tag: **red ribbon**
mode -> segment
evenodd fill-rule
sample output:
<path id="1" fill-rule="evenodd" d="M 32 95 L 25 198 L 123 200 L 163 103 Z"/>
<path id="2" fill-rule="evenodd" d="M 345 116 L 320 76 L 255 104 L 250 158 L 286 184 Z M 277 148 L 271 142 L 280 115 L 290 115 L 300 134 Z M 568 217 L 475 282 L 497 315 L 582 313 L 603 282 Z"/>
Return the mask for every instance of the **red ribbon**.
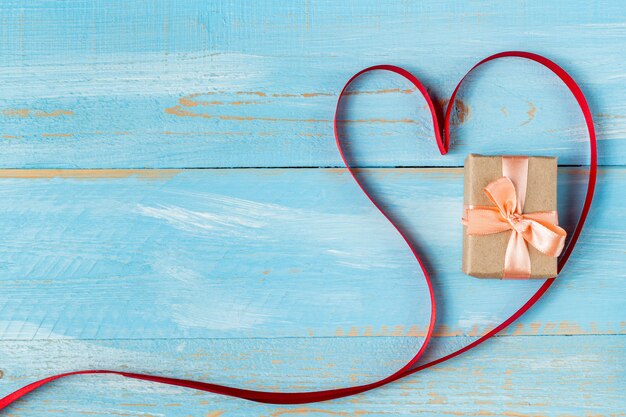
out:
<path id="1" fill-rule="evenodd" d="M 111 370 L 84 370 L 55 375 L 29 384 L 0 399 L 0 411 L 18 399 L 48 383 L 58 379 L 74 375 L 95 374 L 114 374 L 130 378 L 183 387 L 265 403 L 280 404 L 301 404 L 336 399 L 368 391 L 451 359 L 479 345 L 507 327 L 533 306 L 554 282 L 554 278 L 548 279 L 528 301 L 510 317 L 482 337 L 458 350 L 440 358 L 416 367 L 414 366 L 425 350 L 432 335 L 435 322 L 436 311 L 434 295 L 429 275 L 417 251 L 401 230 L 377 203 L 364 187 L 347 161 L 338 134 L 337 112 L 342 98 L 348 86 L 358 77 L 367 72 L 378 70 L 390 71 L 406 78 L 422 93 L 431 112 L 436 142 L 441 154 L 445 155 L 449 150 L 450 123 L 451 115 L 457 93 L 463 81 L 472 70 L 486 62 L 503 57 L 517 57 L 532 60 L 548 68 L 562 80 L 572 93 L 580 106 L 588 129 L 590 148 L 590 168 L 588 185 L 585 199 L 577 225 L 571 235 L 571 239 L 558 264 L 558 270 L 561 270 L 569 258 L 581 232 L 591 205 L 596 182 L 597 166 L 597 147 L 592 115 L 584 95 L 579 87 L 566 71 L 553 62 L 539 55 L 527 52 L 509 51 L 492 55 L 478 62 L 459 82 L 451 96 L 446 109 L 442 134 L 436 109 L 426 89 L 417 78 L 405 69 L 390 65 L 380 65 L 367 68 L 359 72 L 349 79 L 339 95 L 334 121 L 334 132 L 339 153 L 349 172 L 368 198 L 393 226 L 411 249 L 423 272 L 430 291 L 432 303 L 432 315 L 424 343 L 412 359 L 403 367 L 382 380 L 362 385 L 337 389 L 307 392 L 272 392 L 243 389 L 197 381 Z"/>

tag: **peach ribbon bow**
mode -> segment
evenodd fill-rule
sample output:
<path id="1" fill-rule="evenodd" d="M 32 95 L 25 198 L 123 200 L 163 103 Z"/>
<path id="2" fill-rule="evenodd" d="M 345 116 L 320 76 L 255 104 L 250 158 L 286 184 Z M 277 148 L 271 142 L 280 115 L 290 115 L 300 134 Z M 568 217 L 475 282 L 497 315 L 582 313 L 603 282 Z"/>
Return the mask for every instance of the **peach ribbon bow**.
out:
<path id="1" fill-rule="evenodd" d="M 505 254 L 504 273 L 504 278 L 530 278 L 531 265 L 527 242 L 546 255 L 553 257 L 558 257 L 563 249 L 567 232 L 557 225 L 558 219 L 556 211 L 547 211 L 528 213 L 522 213 L 523 203 L 523 197 L 519 198 L 513 181 L 508 176 L 503 176 L 487 185 L 483 190 L 495 206 L 482 207 L 468 207 L 466 213 L 467 233 L 471 235 L 485 235 L 512 230 Z M 525 180 L 524 188 L 520 193 L 525 193 Z"/>

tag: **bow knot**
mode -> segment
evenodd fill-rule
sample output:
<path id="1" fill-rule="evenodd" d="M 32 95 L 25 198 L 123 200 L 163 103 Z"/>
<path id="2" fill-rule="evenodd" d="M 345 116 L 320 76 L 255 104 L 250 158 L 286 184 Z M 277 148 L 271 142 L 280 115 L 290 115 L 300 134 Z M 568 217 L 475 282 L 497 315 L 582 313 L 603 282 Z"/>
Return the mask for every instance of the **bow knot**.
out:
<path id="1" fill-rule="evenodd" d="M 526 278 L 530 276 L 530 256 L 528 250 L 528 243 L 544 254 L 553 257 L 558 257 L 563 249 L 566 235 L 565 230 L 558 226 L 557 211 L 545 211 L 529 213 L 523 213 L 516 189 L 512 181 L 508 177 L 504 176 L 492 182 L 485 187 L 484 192 L 495 206 L 479 207 L 467 207 L 464 223 L 467 227 L 467 233 L 471 235 L 486 235 L 510 230 L 511 234 L 505 256 L 505 265 L 504 272 L 506 278 Z"/>
<path id="2" fill-rule="evenodd" d="M 511 226 L 519 232 L 521 232 L 524 230 L 520 230 L 519 224 L 522 220 L 522 215 L 516 212 L 507 216 L 506 220 L 508 221 Z"/>

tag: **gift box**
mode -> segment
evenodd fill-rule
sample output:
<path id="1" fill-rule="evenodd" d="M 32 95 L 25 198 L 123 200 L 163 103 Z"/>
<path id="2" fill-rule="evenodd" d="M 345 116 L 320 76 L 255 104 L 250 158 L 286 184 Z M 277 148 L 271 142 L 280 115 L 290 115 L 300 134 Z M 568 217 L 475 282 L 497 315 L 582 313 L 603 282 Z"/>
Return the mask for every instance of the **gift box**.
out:
<path id="1" fill-rule="evenodd" d="M 481 278 L 505 278 L 518 279 L 555 277 L 557 273 L 557 258 L 563 249 L 566 233 L 558 226 L 557 203 L 557 160 L 551 157 L 501 156 L 487 156 L 471 154 L 465 159 L 464 186 L 463 244 L 462 268 L 464 273 Z"/>

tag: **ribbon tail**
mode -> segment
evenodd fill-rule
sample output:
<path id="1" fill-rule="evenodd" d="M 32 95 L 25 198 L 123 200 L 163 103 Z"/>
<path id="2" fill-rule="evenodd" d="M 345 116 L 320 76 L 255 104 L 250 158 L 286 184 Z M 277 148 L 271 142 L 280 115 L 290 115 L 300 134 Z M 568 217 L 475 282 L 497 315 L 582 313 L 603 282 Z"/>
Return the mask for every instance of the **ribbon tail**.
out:
<path id="1" fill-rule="evenodd" d="M 506 279 L 526 279 L 530 278 L 531 272 L 531 262 L 527 244 L 522 234 L 513 229 L 506 248 L 504 265 L 503 278 Z"/>
<path id="2" fill-rule="evenodd" d="M 553 257 L 558 257 L 563 250 L 567 234 L 565 230 L 554 223 L 549 221 L 545 221 L 543 213 L 530 213 L 523 216 L 529 221 L 529 226 L 522 234 L 524 239 L 535 248 L 546 255 Z"/>

